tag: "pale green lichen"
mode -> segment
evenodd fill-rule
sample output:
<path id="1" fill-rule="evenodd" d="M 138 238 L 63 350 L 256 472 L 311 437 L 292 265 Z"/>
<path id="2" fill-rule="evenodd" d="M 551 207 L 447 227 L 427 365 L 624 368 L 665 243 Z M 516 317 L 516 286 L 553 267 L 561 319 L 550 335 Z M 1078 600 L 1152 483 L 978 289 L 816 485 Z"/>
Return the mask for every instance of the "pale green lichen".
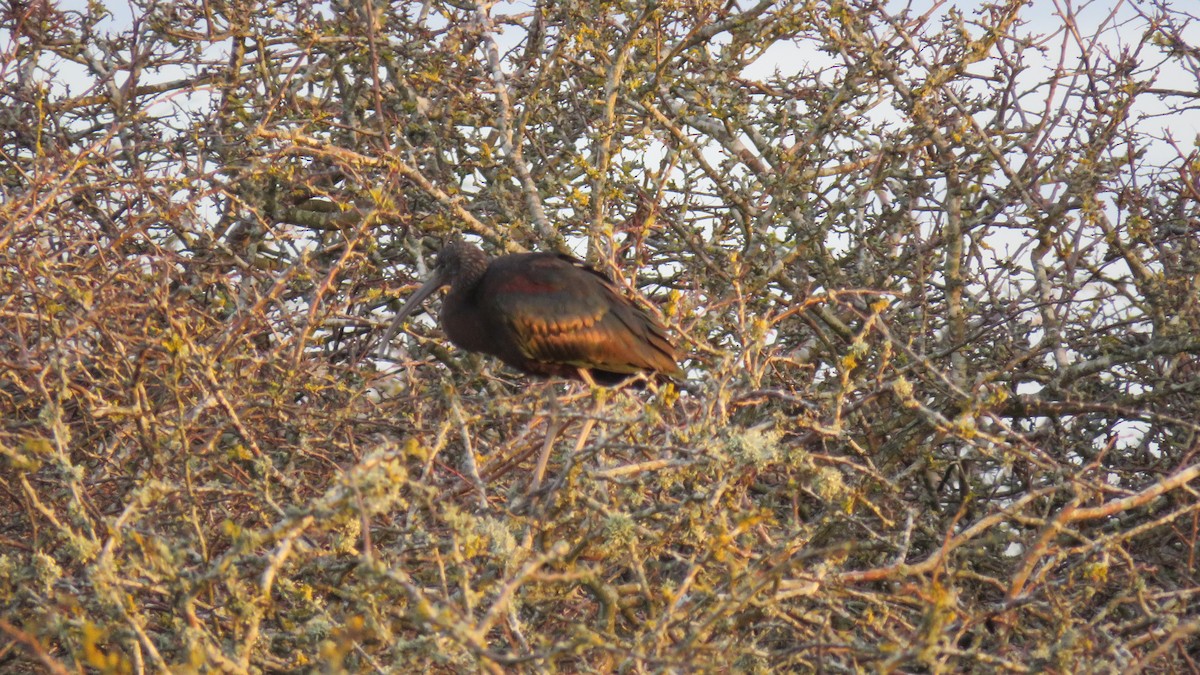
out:
<path id="1" fill-rule="evenodd" d="M 488 542 L 488 550 L 494 555 L 501 557 L 512 556 L 518 547 L 515 537 L 505 521 L 491 517 L 486 517 L 476 522 L 476 532 Z"/>
<path id="2" fill-rule="evenodd" d="M 346 516 L 338 519 L 337 527 L 331 533 L 331 541 L 332 547 L 335 552 L 346 554 L 357 554 L 358 546 L 362 533 L 362 519 L 355 514 L 347 514 Z"/>
<path id="3" fill-rule="evenodd" d="M 630 544 L 636 540 L 636 522 L 626 513 L 617 513 L 609 516 L 604 522 L 601 533 L 600 549 L 607 554 L 612 554 L 626 550 Z"/>
<path id="4" fill-rule="evenodd" d="M 53 557 L 41 551 L 33 553 L 33 563 L 34 581 L 40 591 L 44 593 L 50 593 L 55 583 L 64 575 L 61 567 Z"/>
<path id="5" fill-rule="evenodd" d="M 759 468 L 780 459 L 781 453 L 779 442 L 782 435 L 777 429 L 756 427 L 743 430 L 729 438 L 726 447 L 731 456 L 741 464 L 747 465 Z"/>
<path id="6" fill-rule="evenodd" d="M 822 467 L 815 474 L 811 482 L 812 489 L 821 499 L 829 502 L 840 501 L 849 493 L 841 472 L 831 467 Z"/>

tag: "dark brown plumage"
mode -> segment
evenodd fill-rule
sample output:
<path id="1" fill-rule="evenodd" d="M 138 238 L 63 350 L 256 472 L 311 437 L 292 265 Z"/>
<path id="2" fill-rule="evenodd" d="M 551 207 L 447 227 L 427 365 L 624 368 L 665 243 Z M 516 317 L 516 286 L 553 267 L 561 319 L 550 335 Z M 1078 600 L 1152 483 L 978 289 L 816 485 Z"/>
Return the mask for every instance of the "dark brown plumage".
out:
<path id="1" fill-rule="evenodd" d="M 661 324 L 621 295 L 617 287 L 604 275 L 572 257 L 547 253 L 513 254 L 490 259 L 478 247 L 457 238 L 448 242 L 439 254 L 433 276 L 401 307 L 383 340 L 384 350 L 403 322 L 428 296 L 444 285 L 451 286 L 441 308 L 441 326 L 452 342 L 461 348 L 493 355 L 516 369 L 539 376 L 584 379 L 583 370 L 595 383 L 615 385 L 641 373 L 683 379 L 671 344 Z"/>

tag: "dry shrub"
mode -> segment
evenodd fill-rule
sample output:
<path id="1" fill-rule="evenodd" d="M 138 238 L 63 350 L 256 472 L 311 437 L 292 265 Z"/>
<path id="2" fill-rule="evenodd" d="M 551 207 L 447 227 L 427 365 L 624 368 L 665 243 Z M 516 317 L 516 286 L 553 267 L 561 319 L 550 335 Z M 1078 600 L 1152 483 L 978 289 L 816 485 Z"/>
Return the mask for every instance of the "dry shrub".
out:
<path id="1" fill-rule="evenodd" d="M 480 9 L 464 4 L 136 3 L 132 21 L 36 2 L 5 7 L 0 149 L 0 660 L 6 671 L 567 671 L 1196 671 L 1199 405 L 1197 154 L 1176 145 L 1170 124 L 1200 97 L 1200 59 L 1182 13 L 1135 3 L 1109 15 L 1039 15 L 1018 3 L 918 15 L 868 3 L 559 3 Z M 531 380 L 447 346 L 435 326 L 418 319 L 383 360 L 370 355 L 383 321 L 420 275 L 437 240 L 456 230 L 480 235 L 493 251 L 573 248 L 661 313 L 684 353 L 688 385 L 616 391 Z M 546 478 L 535 491 L 531 475 L 548 437 L 552 450 Z"/>

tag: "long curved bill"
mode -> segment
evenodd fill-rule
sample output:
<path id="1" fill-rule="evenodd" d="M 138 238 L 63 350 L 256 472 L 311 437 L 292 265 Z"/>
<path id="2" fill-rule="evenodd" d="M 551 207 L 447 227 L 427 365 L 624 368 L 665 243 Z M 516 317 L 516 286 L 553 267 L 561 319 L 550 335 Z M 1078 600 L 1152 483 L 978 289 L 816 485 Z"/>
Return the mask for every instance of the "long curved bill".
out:
<path id="1" fill-rule="evenodd" d="M 435 272 L 433 276 L 422 285 L 406 302 L 397 313 L 387 330 L 378 348 L 377 355 L 382 358 L 385 354 L 390 342 L 399 331 L 405 321 L 424 301 L 444 284 L 443 275 L 439 272 Z"/>

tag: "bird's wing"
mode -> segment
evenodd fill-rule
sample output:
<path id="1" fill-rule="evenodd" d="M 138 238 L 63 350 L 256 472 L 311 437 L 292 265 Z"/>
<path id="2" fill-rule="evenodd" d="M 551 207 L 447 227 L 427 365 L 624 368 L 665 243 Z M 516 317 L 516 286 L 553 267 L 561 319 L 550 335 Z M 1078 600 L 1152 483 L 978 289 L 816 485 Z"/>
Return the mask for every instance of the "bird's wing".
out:
<path id="1" fill-rule="evenodd" d="M 578 261 L 564 256 L 537 255 L 518 257 L 510 264 L 489 271 L 483 287 L 486 300 L 525 356 L 536 361 L 629 374 L 650 370 L 675 375 L 679 373 L 672 346 L 660 324 L 624 297 L 607 277 Z"/>

